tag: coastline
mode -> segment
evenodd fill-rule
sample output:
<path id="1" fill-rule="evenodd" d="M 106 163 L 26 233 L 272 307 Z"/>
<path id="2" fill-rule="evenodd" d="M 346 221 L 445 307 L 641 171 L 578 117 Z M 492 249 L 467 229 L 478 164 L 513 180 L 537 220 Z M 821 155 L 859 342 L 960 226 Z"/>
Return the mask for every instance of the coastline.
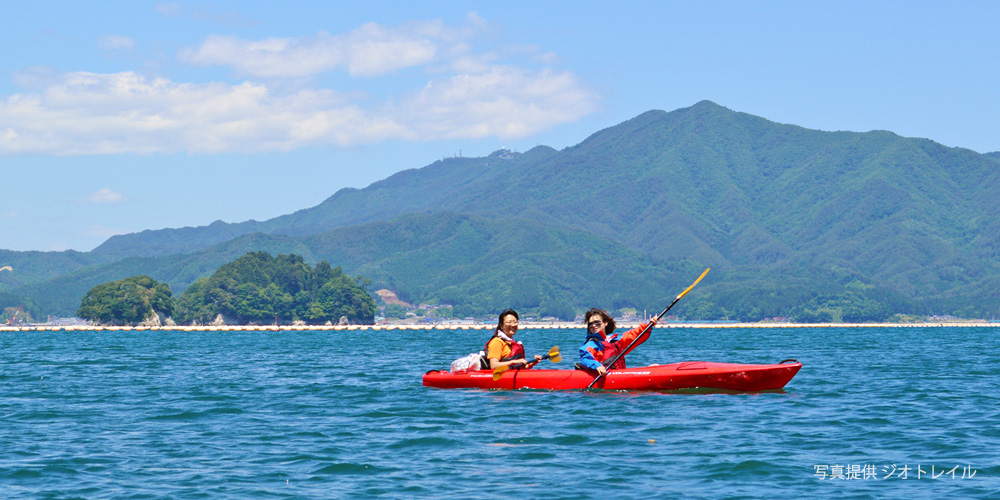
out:
<path id="1" fill-rule="evenodd" d="M 6 326 L 0 324 L 0 332 L 26 332 L 61 331 L 65 332 L 102 331 L 112 332 L 121 331 L 187 331 L 192 332 L 215 331 L 221 332 L 266 331 L 276 332 L 287 331 L 357 331 L 406 330 L 488 330 L 494 328 L 493 324 L 466 324 L 442 323 L 425 325 L 407 324 L 369 325 L 278 325 L 165 326 L 122 326 L 56 325 Z M 708 329 L 731 328 L 910 328 L 945 327 L 987 327 L 1000 328 L 1000 321 L 962 321 L 958 322 L 888 323 L 724 323 L 674 322 L 658 324 L 656 328 L 703 328 Z M 583 325 L 576 323 L 547 323 L 533 324 L 529 323 L 521 325 L 521 330 L 546 329 L 582 329 Z M 632 328 L 640 324 L 639 323 L 618 325 L 622 328 Z"/>

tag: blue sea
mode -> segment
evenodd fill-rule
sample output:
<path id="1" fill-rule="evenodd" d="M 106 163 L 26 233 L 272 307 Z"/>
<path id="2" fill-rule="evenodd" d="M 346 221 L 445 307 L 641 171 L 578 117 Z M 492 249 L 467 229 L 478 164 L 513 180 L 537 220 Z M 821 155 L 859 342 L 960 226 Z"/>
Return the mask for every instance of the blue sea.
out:
<path id="1" fill-rule="evenodd" d="M 769 364 L 793 357 L 805 365 L 783 391 L 763 393 L 673 392 L 648 393 L 446 390 L 422 387 L 421 375 L 481 347 L 488 330 L 398 330 L 243 332 L 1 332 L 0 346 L 0 498 L 250 499 L 287 498 L 765 498 L 779 495 L 795 498 L 1000 498 L 1000 328 L 930 327 L 926 328 L 657 328 L 650 340 L 628 357 L 629 366 L 695 360 Z M 565 358 L 557 367 L 571 369 L 583 328 L 561 330 L 523 329 L 516 335 L 533 355 L 559 345 Z"/>

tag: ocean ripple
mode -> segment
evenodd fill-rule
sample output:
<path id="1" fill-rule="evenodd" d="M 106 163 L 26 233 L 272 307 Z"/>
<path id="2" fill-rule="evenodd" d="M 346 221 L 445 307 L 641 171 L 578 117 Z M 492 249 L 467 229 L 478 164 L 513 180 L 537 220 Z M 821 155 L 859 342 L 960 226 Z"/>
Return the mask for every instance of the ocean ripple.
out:
<path id="1" fill-rule="evenodd" d="M 485 496 L 564 498 L 757 498 L 785 495 L 837 498 L 1000 498 L 1000 448 L 999 337 L 993 328 L 902 328 L 744 329 L 672 329 L 658 333 L 628 358 L 631 366 L 689 360 L 772 363 L 792 356 L 806 365 L 784 390 L 757 394 L 711 391 L 623 392 L 438 390 L 421 387 L 420 376 L 482 345 L 483 331 L 253 332 L 68 332 L 0 333 L 0 420 L 0 498 L 467 498 Z M 578 345 L 581 330 L 524 330 L 518 337 L 530 348 Z"/>

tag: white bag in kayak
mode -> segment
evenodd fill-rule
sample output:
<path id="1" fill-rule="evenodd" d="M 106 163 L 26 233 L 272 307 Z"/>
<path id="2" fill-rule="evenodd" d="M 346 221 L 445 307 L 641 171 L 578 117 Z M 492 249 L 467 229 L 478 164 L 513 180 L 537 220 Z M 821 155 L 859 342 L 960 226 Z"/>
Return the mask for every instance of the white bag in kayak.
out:
<path id="1" fill-rule="evenodd" d="M 472 370 L 478 370 L 482 369 L 482 364 L 484 359 L 484 353 L 481 351 L 476 353 L 472 353 L 468 355 L 455 360 L 451 364 L 451 372 L 458 373 L 463 373 Z"/>

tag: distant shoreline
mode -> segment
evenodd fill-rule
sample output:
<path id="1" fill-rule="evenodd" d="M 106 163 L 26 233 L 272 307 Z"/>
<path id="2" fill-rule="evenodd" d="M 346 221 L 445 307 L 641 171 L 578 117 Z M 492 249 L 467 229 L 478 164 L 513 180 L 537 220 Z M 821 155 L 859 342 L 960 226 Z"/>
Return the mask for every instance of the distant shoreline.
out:
<path id="1" fill-rule="evenodd" d="M 0 332 L 81 331 L 188 331 L 192 332 L 213 331 L 226 332 L 249 331 L 338 331 L 425 330 L 488 330 L 495 327 L 491 324 L 462 324 L 445 323 L 422 325 L 409 324 L 371 325 L 303 325 L 299 326 L 285 325 L 241 325 L 203 326 L 106 326 L 66 325 L 0 326 Z M 959 322 L 889 323 L 725 323 L 674 322 L 658 324 L 656 328 L 705 328 L 709 329 L 730 328 L 912 328 L 943 327 L 991 327 L 1000 328 L 1000 321 L 963 321 Z M 528 324 L 522 323 L 521 330 L 549 329 L 583 329 L 583 325 L 576 323 L 560 323 Z M 631 328 L 639 324 L 620 324 L 620 328 Z"/>

